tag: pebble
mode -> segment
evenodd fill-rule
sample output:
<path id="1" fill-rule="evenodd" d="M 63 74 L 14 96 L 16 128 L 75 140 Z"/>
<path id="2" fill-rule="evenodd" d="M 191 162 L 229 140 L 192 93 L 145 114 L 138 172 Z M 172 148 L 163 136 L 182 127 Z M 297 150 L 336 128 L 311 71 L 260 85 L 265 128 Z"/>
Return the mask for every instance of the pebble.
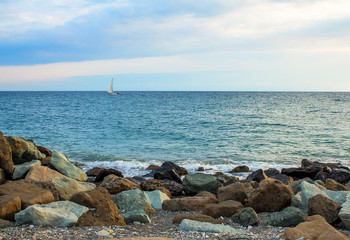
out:
<path id="1" fill-rule="evenodd" d="M 110 234 L 111 233 L 106 230 L 102 230 L 96 233 L 98 234 L 96 235 L 104 237 L 106 236 L 109 236 Z"/>

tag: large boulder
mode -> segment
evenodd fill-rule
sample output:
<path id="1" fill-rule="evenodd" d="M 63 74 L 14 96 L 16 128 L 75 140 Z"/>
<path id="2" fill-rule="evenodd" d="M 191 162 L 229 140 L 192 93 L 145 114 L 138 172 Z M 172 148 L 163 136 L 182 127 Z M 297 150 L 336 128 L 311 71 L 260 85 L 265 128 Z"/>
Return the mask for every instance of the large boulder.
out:
<path id="1" fill-rule="evenodd" d="M 310 216 L 306 218 L 306 222 L 302 223 L 293 228 L 287 228 L 284 233 L 284 238 L 287 240 L 292 240 L 304 238 L 305 239 L 313 239 L 326 240 L 330 239 L 335 240 L 348 240 L 349 238 L 329 224 L 327 222 L 322 216 L 318 215 L 313 215 L 315 216 Z"/>
<path id="2" fill-rule="evenodd" d="M 230 217 L 238 212 L 244 208 L 244 206 L 240 202 L 232 200 L 228 200 L 226 201 L 220 202 L 216 204 L 209 204 L 204 207 L 203 214 L 217 218 L 221 216 L 224 217 Z"/>
<path id="3" fill-rule="evenodd" d="M 149 217 L 145 212 L 145 211 L 141 209 L 136 209 L 138 210 L 134 210 L 130 211 L 123 215 L 124 219 L 126 223 L 127 224 L 131 224 L 135 222 L 138 222 L 146 224 L 150 224 L 151 222 L 150 218 Z"/>
<path id="4" fill-rule="evenodd" d="M 194 173 L 196 174 L 192 174 L 186 175 L 183 181 L 184 188 L 185 192 L 189 195 L 194 195 L 200 192 L 201 191 L 205 191 L 210 192 L 214 194 L 216 194 L 218 188 L 224 186 L 219 181 L 218 182 L 214 176 L 213 176 L 201 173 Z"/>
<path id="5" fill-rule="evenodd" d="M 349 191 L 337 191 L 327 190 L 322 191 L 332 200 L 338 204 L 341 205 L 346 202 Z"/>
<path id="6" fill-rule="evenodd" d="M 18 165 L 15 165 L 15 169 L 13 173 L 13 179 L 20 179 L 25 177 L 28 171 L 29 171 L 31 167 L 37 166 L 41 166 L 41 161 L 37 160 L 31 160 L 33 161 L 23 163 Z"/>
<path id="7" fill-rule="evenodd" d="M 171 199 L 166 195 L 166 194 L 158 190 L 153 190 L 155 191 L 144 191 L 141 193 L 144 198 L 149 202 L 154 209 L 162 209 L 162 205 L 163 201 Z"/>
<path id="8" fill-rule="evenodd" d="M 310 216 L 313 215 L 320 215 L 325 218 L 328 223 L 333 224 L 339 219 L 338 214 L 340 207 L 337 203 L 327 197 L 323 196 L 325 195 L 318 194 L 308 200 L 308 213 Z"/>
<path id="9" fill-rule="evenodd" d="M 250 207 L 245 207 L 247 208 L 244 208 L 240 211 L 235 214 L 231 217 L 231 220 L 236 223 L 240 224 L 245 227 L 256 225 L 260 222 L 258 221 L 260 221 L 258 216 L 254 210 L 254 209 Z"/>
<path id="10" fill-rule="evenodd" d="M 113 197 L 106 189 L 102 187 L 99 187 L 91 190 L 83 191 L 79 192 L 73 195 L 69 200 L 78 204 L 85 206 L 89 208 L 96 208 L 97 206 L 98 205 L 107 201 L 111 201 L 115 202 Z"/>
<path id="11" fill-rule="evenodd" d="M 264 212 L 279 211 L 288 206 L 290 206 L 291 200 L 294 195 L 293 191 L 290 187 L 275 179 L 266 179 L 261 181 L 258 188 L 253 191 L 251 196 L 247 199 L 246 204 L 247 207 L 251 207 L 257 212 Z"/>
<path id="12" fill-rule="evenodd" d="M 14 171 L 14 164 L 12 160 L 12 151 L 10 146 L 7 140 L 4 136 L 2 132 L 0 130 L 0 168 L 4 170 L 6 175 L 11 176 L 13 176 L 12 175 Z"/>
<path id="13" fill-rule="evenodd" d="M 45 158 L 46 156 L 39 151 L 33 142 L 29 140 L 25 140 L 24 138 L 15 136 L 8 136 L 6 138 L 11 148 L 12 152 L 12 159 L 14 164 L 20 164 L 34 160 L 40 160 Z"/>
<path id="14" fill-rule="evenodd" d="M 246 179 L 250 181 L 262 182 L 261 181 L 268 178 L 265 173 L 262 169 L 259 169 L 255 171 L 250 174 Z"/>
<path id="15" fill-rule="evenodd" d="M 286 175 L 294 178 L 301 179 L 308 177 L 312 179 L 314 179 L 316 175 L 321 169 L 311 167 L 310 165 L 309 167 L 301 168 L 302 167 L 296 168 L 284 168 L 281 170 L 281 174 L 285 174 Z"/>
<path id="16" fill-rule="evenodd" d="M 17 196 L 8 196 L 4 195 L 6 196 L 0 196 L 0 218 L 12 221 L 14 221 L 14 216 L 17 212 L 21 211 L 21 199 Z"/>
<path id="17" fill-rule="evenodd" d="M 340 183 L 345 184 L 350 180 L 350 172 L 348 170 L 342 169 L 334 169 L 328 176 L 328 178 L 332 179 Z"/>
<path id="18" fill-rule="evenodd" d="M 183 231 L 192 231 L 209 232 L 233 235 L 246 234 L 247 232 L 246 230 L 236 229 L 231 227 L 227 225 L 219 224 L 214 224 L 206 222 L 194 221 L 195 220 L 184 219 L 181 223 L 179 229 Z"/>
<path id="19" fill-rule="evenodd" d="M 209 204 L 215 203 L 219 202 L 218 201 L 215 195 L 211 193 L 207 192 L 200 192 L 195 196 L 191 197 L 177 198 L 166 200 L 162 203 L 162 207 L 164 210 L 173 211 L 203 211 L 205 206 Z"/>
<path id="20" fill-rule="evenodd" d="M 111 174 L 104 178 L 103 182 L 100 185 L 100 186 L 105 188 L 112 194 L 117 194 L 123 191 L 125 191 L 133 189 L 139 189 L 140 187 L 139 185 L 134 183 L 129 180 Z"/>
<path id="21" fill-rule="evenodd" d="M 52 193 L 49 191 L 37 186 L 36 185 L 27 183 L 23 180 L 21 180 L 14 182 L 10 182 L 10 181 L 2 185 L 0 185 L 0 195 L 17 196 L 21 199 L 21 205 L 22 209 L 24 209 L 31 205 L 37 204 L 41 204 L 50 203 L 54 201 L 54 197 Z"/>
<path id="22" fill-rule="evenodd" d="M 216 224 L 220 224 L 224 222 L 224 220 L 219 219 L 215 219 L 212 217 L 207 215 L 199 214 L 178 214 L 174 216 L 173 220 L 173 224 L 179 224 L 183 221 L 181 220 L 188 219 L 203 222 L 207 222 Z"/>
<path id="23" fill-rule="evenodd" d="M 279 212 L 276 212 L 272 214 L 268 223 L 269 225 L 283 227 L 290 227 L 295 226 L 302 222 L 305 222 L 306 217 L 308 216 L 306 212 L 298 208 L 291 206 L 286 208 Z"/>
<path id="24" fill-rule="evenodd" d="M 64 175 L 56 171 L 44 166 L 32 166 L 29 171 L 25 177 L 25 180 L 29 181 L 38 182 L 46 182 L 51 180 L 56 177 L 65 177 Z"/>
<path id="25" fill-rule="evenodd" d="M 142 191 L 138 189 L 134 189 L 132 190 L 124 191 L 119 193 L 115 195 L 115 199 L 114 200 L 115 202 L 121 210 L 125 210 L 126 212 L 134 210 L 142 209 L 143 210 L 148 214 L 154 214 L 155 212 L 154 208 L 151 205 L 143 195 L 142 197 Z"/>
<path id="26" fill-rule="evenodd" d="M 59 193 L 60 199 L 63 200 L 68 200 L 75 194 L 79 192 L 86 191 L 94 189 L 94 188 L 91 184 L 85 183 L 80 182 L 70 178 L 64 177 L 55 177 L 48 182 L 52 183 L 55 186 Z"/>
<path id="27" fill-rule="evenodd" d="M 51 159 L 51 163 L 54 167 L 56 169 L 61 173 L 66 176 L 73 179 L 80 181 L 85 181 L 87 180 L 87 176 L 84 171 L 77 167 L 68 160 L 68 158 L 61 153 L 55 150 L 52 153 Z"/>
<path id="28" fill-rule="evenodd" d="M 29 224 L 45 226 L 60 227 L 71 227 L 77 222 L 79 217 L 85 212 L 89 210 L 88 208 L 69 201 L 60 201 L 52 203 L 40 205 L 36 204 L 25 209 L 15 215 L 15 220 L 20 224 Z"/>
<path id="29" fill-rule="evenodd" d="M 245 202 L 245 201 L 248 197 L 246 189 L 244 184 L 239 182 L 237 182 L 226 186 L 220 187 L 217 192 L 219 202 L 222 202 L 228 200 L 233 200 L 241 202 L 243 205 Z"/>
<path id="30" fill-rule="evenodd" d="M 350 187 L 344 185 L 339 183 L 332 179 L 326 179 L 324 186 L 326 189 L 334 191 L 350 191 Z"/>
<path id="31" fill-rule="evenodd" d="M 327 197 L 328 197 L 326 193 L 319 188 L 316 184 L 312 184 L 306 181 L 304 181 L 300 184 L 301 192 L 301 200 L 302 208 L 304 209 L 308 209 L 308 201 L 310 198 L 315 196 L 319 194 L 323 195 Z"/>

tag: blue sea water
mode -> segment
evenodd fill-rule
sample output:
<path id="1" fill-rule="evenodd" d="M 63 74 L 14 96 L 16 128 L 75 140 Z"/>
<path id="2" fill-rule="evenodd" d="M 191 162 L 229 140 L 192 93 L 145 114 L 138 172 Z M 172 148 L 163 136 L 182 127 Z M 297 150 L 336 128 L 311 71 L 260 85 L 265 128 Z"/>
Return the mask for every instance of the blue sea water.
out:
<path id="1" fill-rule="evenodd" d="M 103 92 L 0 92 L 0 130 L 6 135 L 22 136 L 50 149 L 55 149 L 67 155 L 71 160 L 82 162 L 86 169 L 95 166 L 116 167 L 126 175 L 144 174 L 144 168 L 151 164 L 160 164 L 164 161 L 172 161 L 193 171 L 200 166 L 222 171 L 227 171 L 238 165 L 246 164 L 253 169 L 273 167 L 279 168 L 299 165 L 302 158 L 324 162 L 340 162 L 346 165 L 350 165 L 350 93 L 290 92 L 124 92 L 119 96 L 110 96 Z"/>

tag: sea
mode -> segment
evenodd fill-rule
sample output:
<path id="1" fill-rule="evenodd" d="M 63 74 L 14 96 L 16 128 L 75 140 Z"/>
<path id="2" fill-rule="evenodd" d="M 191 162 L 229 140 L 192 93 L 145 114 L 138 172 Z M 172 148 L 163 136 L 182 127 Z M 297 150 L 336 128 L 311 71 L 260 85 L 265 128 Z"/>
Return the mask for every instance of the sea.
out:
<path id="1" fill-rule="evenodd" d="M 57 150 L 68 156 L 70 160 L 81 164 L 85 170 L 96 166 L 116 168 L 122 171 L 127 176 L 143 175 L 148 172 L 144 169 L 151 164 L 159 165 L 166 161 L 171 161 L 194 172 L 202 165 L 209 173 L 218 171 L 227 172 L 239 165 L 247 165 L 253 170 L 259 169 L 293 167 L 300 166 L 300 161 L 305 158 L 312 161 L 329 162 L 339 162 L 346 166 L 350 166 L 350 92 L 332 92 L 147 92 L 127 91 L 112 97 L 103 92 L 18 92 L 0 92 L 0 130 L 7 136 L 21 136 L 27 139 L 33 139 L 36 144 Z"/>

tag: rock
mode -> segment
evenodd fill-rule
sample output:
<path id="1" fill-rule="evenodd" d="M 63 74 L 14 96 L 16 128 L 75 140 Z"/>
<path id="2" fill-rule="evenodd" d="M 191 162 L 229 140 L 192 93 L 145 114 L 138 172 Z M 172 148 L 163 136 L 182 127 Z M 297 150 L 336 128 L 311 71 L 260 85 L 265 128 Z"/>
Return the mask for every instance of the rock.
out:
<path id="1" fill-rule="evenodd" d="M 326 220 L 329 224 L 333 224 L 339 219 L 338 214 L 340 207 L 337 203 L 327 197 L 323 196 L 325 195 L 318 194 L 308 200 L 308 213 L 310 216 L 313 215 L 320 215 L 326 219 Z"/>
<path id="2" fill-rule="evenodd" d="M 317 173 L 314 179 L 315 180 L 320 180 L 324 182 L 325 182 L 328 177 L 329 173 L 320 171 L 320 172 Z"/>
<path id="3" fill-rule="evenodd" d="M 87 183 L 82 183 L 70 178 L 64 177 L 55 177 L 48 182 L 51 182 L 55 186 L 59 193 L 60 199 L 63 200 L 68 200 L 74 195 L 77 193 L 84 191 L 92 190 L 94 187 Z"/>
<path id="4" fill-rule="evenodd" d="M 216 176 L 216 179 L 220 182 L 225 186 L 227 186 L 228 185 L 239 181 L 239 177 L 230 175 L 222 174 L 224 175 Z"/>
<path id="5" fill-rule="evenodd" d="M 228 200 L 226 201 L 220 202 L 216 204 L 209 204 L 204 207 L 203 214 L 217 218 L 221 216 L 224 217 L 230 217 L 245 207 L 240 203 L 240 202 L 232 200 Z"/>
<path id="6" fill-rule="evenodd" d="M 205 171 L 204 167 L 200 167 L 202 166 L 198 167 L 197 171 Z"/>
<path id="7" fill-rule="evenodd" d="M 173 169 L 179 176 L 187 175 L 188 173 L 187 169 L 179 166 L 179 165 L 173 163 L 169 161 L 165 162 L 160 167 L 155 170 L 155 173 L 160 172 L 162 172 Z"/>
<path id="8" fill-rule="evenodd" d="M 326 179 L 324 186 L 326 189 L 336 191 L 350 191 L 350 187 L 344 185 L 339 183 L 332 179 Z"/>
<path id="9" fill-rule="evenodd" d="M 10 146 L 7 140 L 4 136 L 2 132 L 0 130 L 0 168 L 4 170 L 5 174 L 9 177 L 11 177 L 14 171 L 14 164 L 12 160 L 12 151 Z"/>
<path id="10" fill-rule="evenodd" d="M 15 136 L 10 136 L 6 138 L 11 148 L 12 152 L 12 160 L 14 164 L 20 164 L 34 160 L 40 160 L 45 158 L 46 156 L 40 152 L 32 141 L 26 140 L 23 138 Z"/>
<path id="11" fill-rule="evenodd" d="M 254 210 L 254 209 L 250 207 L 245 207 L 247 208 L 244 208 L 240 211 L 233 215 L 231 218 L 232 221 L 240 224 L 245 227 L 256 225 L 260 222 L 258 221 L 260 221 L 258 216 Z"/>
<path id="12" fill-rule="evenodd" d="M 89 208 L 96 208 L 98 205 L 107 201 L 111 201 L 114 202 L 114 198 L 106 189 L 102 187 L 99 187 L 94 189 L 86 191 L 82 191 L 77 193 L 70 198 L 70 201 L 74 202 L 81 205 L 85 206 Z"/>
<path id="13" fill-rule="evenodd" d="M 98 176 L 98 175 L 101 171 L 105 169 L 105 168 L 98 167 L 94 167 L 94 168 L 88 170 L 86 173 L 87 176 L 91 176 L 95 177 Z"/>
<path id="14" fill-rule="evenodd" d="M 222 202 L 228 200 L 233 200 L 241 202 L 243 205 L 245 202 L 245 201 L 248 197 L 246 189 L 244 186 L 244 184 L 239 182 L 237 182 L 226 186 L 220 187 L 217 192 L 218 194 L 218 198 L 219 202 Z"/>
<path id="15" fill-rule="evenodd" d="M 175 171 L 174 169 L 169 169 L 171 170 L 168 170 L 160 172 L 155 172 L 154 175 L 154 179 L 158 179 L 162 180 L 167 179 L 173 181 L 174 181 L 181 184 L 182 182 L 181 178 L 180 177 Z"/>
<path id="16" fill-rule="evenodd" d="M 157 190 L 161 191 L 166 194 L 170 198 L 172 195 L 170 191 L 165 187 L 166 185 L 163 181 L 155 179 L 148 179 L 148 180 L 141 182 L 141 189 L 145 190 L 146 191 L 152 191 Z"/>
<path id="17" fill-rule="evenodd" d="M 116 205 L 113 201 L 109 200 L 108 202 L 108 200 L 104 202 L 99 201 L 95 207 L 95 208 L 86 212 L 80 216 L 76 224 L 76 226 L 80 227 L 89 226 L 104 226 L 121 225 L 125 225 L 125 223 L 124 219 L 119 213 L 118 207 Z"/>
<path id="18" fill-rule="evenodd" d="M 246 234 L 247 232 L 248 231 L 233 228 L 229 226 L 220 224 L 214 224 L 205 222 L 201 222 L 187 219 L 184 219 L 181 223 L 179 227 L 180 230 L 185 231 L 194 231 L 207 232 L 211 232 L 223 234 L 235 235 L 242 234 Z"/>
<path id="19" fill-rule="evenodd" d="M 337 230 L 329 224 L 326 221 L 322 216 L 318 215 L 313 215 L 315 216 L 310 216 L 306 218 L 306 222 L 300 224 L 293 228 L 287 228 L 284 233 L 284 238 L 287 240 L 293 240 L 302 238 L 309 239 L 313 239 L 326 240 L 330 239 L 335 240 L 346 240 L 350 239 L 342 233 Z"/>
<path id="20" fill-rule="evenodd" d="M 291 206 L 298 207 L 296 208 L 304 209 L 303 204 L 302 206 L 302 201 L 301 192 L 299 192 L 293 196 L 291 202 Z"/>
<path id="21" fill-rule="evenodd" d="M 0 185 L 6 182 L 7 181 L 5 171 L 4 170 L 0 168 Z"/>
<path id="22" fill-rule="evenodd" d="M 301 179 L 293 182 L 288 185 L 292 188 L 292 189 L 294 193 L 295 194 L 296 194 L 301 191 L 301 186 L 300 186 L 303 181 L 308 181 L 306 182 L 312 183 L 312 179 L 308 178 L 304 179 Z"/>
<path id="23" fill-rule="evenodd" d="M 14 222 L 12 222 L 4 219 L 0 219 L 0 228 L 4 228 L 13 227 L 17 224 Z"/>
<path id="24" fill-rule="evenodd" d="M 334 169 L 328 176 L 328 178 L 332 179 L 338 182 L 339 183 L 346 184 L 350 179 L 350 172 L 348 170 L 340 169 Z"/>
<path id="25" fill-rule="evenodd" d="M 268 178 L 262 169 L 259 169 L 255 171 L 250 174 L 246 179 L 252 181 L 261 182 L 263 180 Z"/>
<path id="26" fill-rule="evenodd" d="M 339 205 L 342 205 L 346 201 L 348 193 L 350 192 L 346 191 L 337 191 L 325 190 L 323 191 L 326 195 L 326 196 L 335 202 Z"/>
<path id="27" fill-rule="evenodd" d="M 266 170 L 264 170 L 264 172 L 267 177 L 271 177 L 277 175 L 281 174 L 280 173 L 280 171 L 275 168 L 270 168 Z"/>
<path id="28" fill-rule="evenodd" d="M 301 188 L 301 200 L 302 208 L 304 209 L 308 209 L 308 201 L 310 198 L 319 194 L 323 195 L 327 197 L 328 197 L 326 193 L 325 193 L 321 190 L 314 184 L 311 184 L 305 181 L 303 181 L 300 186 Z"/>
<path id="29" fill-rule="evenodd" d="M 145 212 L 144 210 L 140 209 L 136 210 L 130 211 L 123 215 L 124 219 L 126 223 L 127 224 L 131 224 L 136 221 L 141 223 L 150 224 L 151 224 L 151 221 L 149 217 Z"/>
<path id="30" fill-rule="evenodd" d="M 29 181 L 38 182 L 46 182 L 51 180 L 56 177 L 65 177 L 64 175 L 56 171 L 44 166 L 34 166 L 32 167 L 31 167 L 25 178 L 25 180 Z"/>
<path id="31" fill-rule="evenodd" d="M 14 221 L 14 214 L 20 211 L 21 211 L 21 199 L 17 196 L 8 196 L 4 195 L 6 196 L 0 196 L 0 218 L 12 221 Z"/>
<path id="32" fill-rule="evenodd" d="M 288 206 L 290 206 L 291 200 L 294 195 L 292 189 L 278 180 L 274 179 L 266 179 L 261 181 L 258 188 L 253 191 L 251 196 L 247 198 L 246 205 L 247 207 L 251 207 L 257 212 L 264 212 L 279 211 Z"/>
<path id="33" fill-rule="evenodd" d="M 208 192 L 201 192 L 196 195 L 197 196 L 191 197 L 178 198 L 174 199 L 166 200 L 162 203 L 162 207 L 164 210 L 173 211 L 203 211 L 205 206 L 209 204 L 216 203 L 218 202 L 216 196 Z"/>
<path id="34" fill-rule="evenodd" d="M 276 174 L 278 175 L 271 176 L 271 178 L 276 179 L 282 182 L 287 185 L 288 185 L 294 181 L 293 178 L 284 174 Z"/>
<path id="35" fill-rule="evenodd" d="M 152 164 L 148 166 L 145 170 L 155 170 L 160 168 L 160 166 L 156 165 L 152 165 Z"/>
<path id="36" fill-rule="evenodd" d="M 149 202 L 154 209 L 162 209 L 162 205 L 163 201 L 171 199 L 166 195 L 166 194 L 158 190 L 153 190 L 155 191 L 146 191 L 142 192 L 143 197 Z"/>
<path id="37" fill-rule="evenodd" d="M 88 208 L 69 201 L 60 201 L 52 203 L 40 205 L 36 204 L 25 209 L 15 215 L 15 220 L 20 224 L 29 224 L 45 226 L 60 227 L 71 227 L 77 222 L 79 217 L 85 212 L 89 210 Z"/>
<path id="38" fill-rule="evenodd" d="M 240 165 L 242 166 L 238 166 L 234 168 L 230 171 L 229 172 L 229 173 L 244 172 L 250 172 L 250 171 L 249 167 L 245 165 Z"/>
<path id="39" fill-rule="evenodd" d="M 317 169 L 310 166 L 309 167 L 303 168 L 284 168 L 281 170 L 281 174 L 285 174 L 286 175 L 294 178 L 301 179 L 308 177 L 312 179 L 314 179 L 316 175 L 321 169 Z"/>
<path id="40" fill-rule="evenodd" d="M 135 177 L 126 177 L 124 178 L 133 182 L 138 185 L 139 185 L 143 182 L 147 180 L 146 179 L 142 177 L 138 176 L 133 176 Z"/>
<path id="41" fill-rule="evenodd" d="M 350 192 L 347 196 L 346 200 L 343 204 L 341 209 L 340 210 L 338 215 L 341 220 L 344 224 L 346 228 L 346 229 L 350 230 Z"/>
<path id="42" fill-rule="evenodd" d="M 194 173 L 196 174 L 192 174 L 186 175 L 183 181 L 184 188 L 185 192 L 189 195 L 194 195 L 200 192 L 201 191 L 205 191 L 210 192 L 214 194 L 216 194 L 218 188 L 224 186 L 218 181 L 217 181 L 215 177 L 210 175 L 199 173 Z"/>
<path id="43" fill-rule="evenodd" d="M 52 167 L 51 163 L 49 162 L 51 162 L 51 158 L 52 154 L 51 150 L 48 149 L 42 146 L 36 146 L 39 151 L 46 156 L 45 158 L 41 159 L 40 158 L 41 164 L 41 165 L 46 166 Z"/>
<path id="44" fill-rule="evenodd" d="M 51 159 L 51 163 L 59 172 L 68 177 L 79 181 L 85 181 L 87 180 L 87 176 L 84 171 L 77 167 L 68 160 L 66 156 L 65 156 L 61 153 L 55 150 L 52 153 Z"/>
<path id="45" fill-rule="evenodd" d="M 155 212 L 154 208 L 151 205 L 142 195 L 142 191 L 137 189 L 133 189 L 135 190 L 130 190 L 121 192 L 115 195 L 114 201 L 118 206 L 121 210 L 125 210 L 126 212 L 134 210 L 142 209 L 143 210 L 148 214 L 154 214 Z"/>
<path id="46" fill-rule="evenodd" d="M 168 180 L 163 180 L 163 181 L 165 184 L 165 188 L 169 190 L 172 196 L 178 196 L 183 195 L 184 188 L 183 185 L 178 183 L 174 181 Z"/>
<path id="47" fill-rule="evenodd" d="M 311 166 L 313 163 L 310 161 L 306 159 L 302 159 L 301 163 L 301 167 L 304 168 Z"/>
<path id="48" fill-rule="evenodd" d="M 49 191 L 53 194 L 54 198 L 54 201 L 59 201 L 60 199 L 60 195 L 58 190 L 55 185 L 51 182 L 45 181 L 47 182 L 41 182 L 29 181 L 25 180 L 26 183 L 28 183 L 32 184 Z"/>
<path id="49" fill-rule="evenodd" d="M 140 186 L 124 178 L 118 177 L 114 175 L 108 175 L 103 181 L 100 185 L 100 186 L 105 188 L 112 194 L 117 194 L 121 192 L 133 189 L 138 189 L 141 187 Z"/>
<path id="50" fill-rule="evenodd" d="M 224 222 L 224 220 L 218 219 L 214 219 L 213 217 L 201 214 L 178 214 L 174 216 L 173 220 L 173 224 L 179 224 L 183 221 L 181 220 L 188 219 L 203 222 L 207 222 L 216 224 L 220 224 Z"/>
<path id="51" fill-rule="evenodd" d="M 111 169 L 102 169 L 96 177 L 95 182 L 99 182 L 103 181 L 105 177 L 111 174 L 115 175 L 116 176 L 121 177 L 123 178 L 124 176 L 121 171 L 115 169 L 109 168 Z"/>
<path id="52" fill-rule="evenodd" d="M 15 182 L 10 182 L 10 181 L 2 185 L 0 185 L 0 195 L 17 196 L 21 199 L 21 205 L 22 209 L 24 209 L 31 205 L 36 204 L 40 204 L 49 203 L 55 200 L 51 192 L 35 185 L 24 182 L 24 180 L 20 180 Z"/>
<path id="53" fill-rule="evenodd" d="M 286 208 L 279 212 L 276 212 L 272 214 L 269 221 L 268 222 L 269 225 L 283 227 L 290 227 L 295 226 L 302 222 L 305 222 L 306 217 L 308 216 L 306 212 L 298 208 L 291 206 Z"/>
<path id="54" fill-rule="evenodd" d="M 23 163 L 18 165 L 15 165 L 15 169 L 13 173 L 13 179 L 18 179 L 23 178 L 25 177 L 27 172 L 29 171 L 31 167 L 37 166 L 41 166 L 41 161 L 37 160 L 31 160 L 33 161 Z"/>

